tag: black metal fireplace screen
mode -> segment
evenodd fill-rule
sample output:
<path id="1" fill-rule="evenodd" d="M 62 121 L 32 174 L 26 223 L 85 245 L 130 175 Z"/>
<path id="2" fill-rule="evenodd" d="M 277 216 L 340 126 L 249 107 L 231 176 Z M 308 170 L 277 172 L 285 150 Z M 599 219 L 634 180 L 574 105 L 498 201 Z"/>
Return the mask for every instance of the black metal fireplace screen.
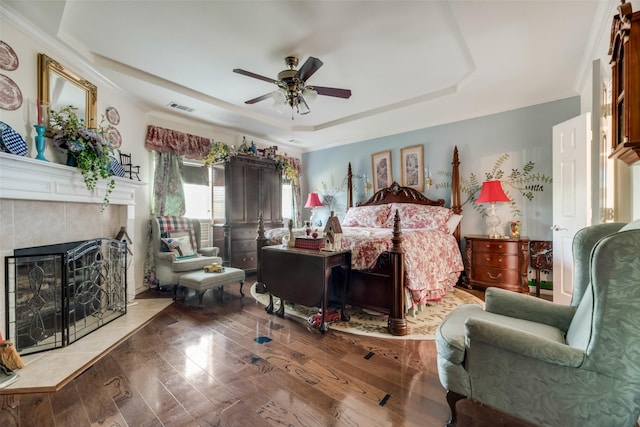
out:
<path id="1" fill-rule="evenodd" d="M 99 238 L 90 240 L 14 250 L 14 256 L 5 257 L 5 275 L 7 326 L 6 337 L 13 340 L 21 355 L 67 346 L 126 313 L 127 306 L 126 287 L 126 242 L 112 239 Z"/>

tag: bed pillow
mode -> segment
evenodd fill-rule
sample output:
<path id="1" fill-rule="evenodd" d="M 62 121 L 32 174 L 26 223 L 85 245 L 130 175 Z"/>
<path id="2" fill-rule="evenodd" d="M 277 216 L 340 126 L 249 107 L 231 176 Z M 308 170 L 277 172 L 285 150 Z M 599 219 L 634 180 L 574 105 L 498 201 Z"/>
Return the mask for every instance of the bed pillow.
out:
<path id="1" fill-rule="evenodd" d="M 342 226 L 351 227 L 357 227 L 380 228 L 384 227 L 388 220 L 390 209 L 389 204 L 384 205 L 364 206 L 352 207 L 348 210 L 342 222 Z"/>
<path id="2" fill-rule="evenodd" d="M 443 207 L 423 205 L 407 203 L 392 203 L 390 207 L 391 210 L 387 224 L 387 227 L 393 227 L 393 224 L 396 210 L 399 212 L 401 228 L 406 229 L 433 229 L 448 232 L 447 222 L 452 214 L 451 209 Z"/>
<path id="3" fill-rule="evenodd" d="M 180 259 L 185 258 L 198 256 L 197 255 L 192 246 L 189 236 L 183 236 L 181 237 L 170 237 L 161 239 L 164 244 L 170 249 L 170 251 L 176 254 L 176 258 Z"/>
<path id="4" fill-rule="evenodd" d="M 453 234 L 455 231 L 462 218 L 462 215 L 452 213 L 447 222 L 447 229 L 450 234 Z"/>

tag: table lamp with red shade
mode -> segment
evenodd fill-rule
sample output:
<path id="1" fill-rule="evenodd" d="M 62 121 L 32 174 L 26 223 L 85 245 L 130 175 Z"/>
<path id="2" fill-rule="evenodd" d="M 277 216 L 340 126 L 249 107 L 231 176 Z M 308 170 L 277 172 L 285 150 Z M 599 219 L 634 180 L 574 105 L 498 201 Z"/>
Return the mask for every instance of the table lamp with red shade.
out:
<path id="1" fill-rule="evenodd" d="M 313 192 L 308 194 L 308 198 L 306 203 L 304 207 L 307 208 L 311 208 L 310 220 L 306 222 L 306 233 L 308 236 L 311 232 L 311 226 L 313 223 L 313 219 L 315 211 L 315 207 L 316 208 L 323 205 L 319 197 L 318 193 Z"/>
<path id="2" fill-rule="evenodd" d="M 489 215 L 487 216 L 486 221 L 488 228 L 488 238 L 501 238 L 504 236 L 498 230 L 497 228 L 501 222 L 500 218 L 496 215 L 495 208 L 495 203 L 500 202 L 510 202 L 510 200 L 503 189 L 500 181 L 496 180 L 492 181 L 487 181 L 483 182 L 479 197 L 476 201 L 476 203 L 491 203 L 491 210 Z"/>

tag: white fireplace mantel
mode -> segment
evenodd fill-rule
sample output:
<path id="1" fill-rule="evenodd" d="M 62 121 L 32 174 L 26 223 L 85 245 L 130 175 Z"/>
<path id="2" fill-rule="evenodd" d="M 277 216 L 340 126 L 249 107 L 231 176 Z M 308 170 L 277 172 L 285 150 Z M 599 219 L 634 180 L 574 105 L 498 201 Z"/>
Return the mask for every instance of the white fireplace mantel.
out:
<path id="1" fill-rule="evenodd" d="M 107 187 L 107 180 L 100 180 L 93 192 L 87 190 L 82 176 L 75 168 L 55 163 L 0 152 L 0 198 L 6 199 L 54 201 L 63 202 L 96 203 L 102 204 Z M 114 176 L 115 188 L 109 196 L 109 203 L 116 205 L 135 205 L 135 190 L 146 183 L 129 179 Z"/>

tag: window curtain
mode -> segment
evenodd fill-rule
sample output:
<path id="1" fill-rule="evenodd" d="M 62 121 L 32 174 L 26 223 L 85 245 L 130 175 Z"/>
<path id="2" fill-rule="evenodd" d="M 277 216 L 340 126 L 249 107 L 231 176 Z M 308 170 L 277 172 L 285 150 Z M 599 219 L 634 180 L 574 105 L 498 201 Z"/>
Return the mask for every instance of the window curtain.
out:
<path id="1" fill-rule="evenodd" d="M 154 184 L 152 198 L 152 216 L 181 216 L 185 214 L 186 210 L 183 185 L 184 183 L 182 170 L 183 166 L 182 156 L 177 154 L 166 152 L 155 152 L 155 167 Z"/>
<path id="2" fill-rule="evenodd" d="M 151 206 L 151 217 L 162 216 L 183 216 L 186 211 L 183 183 L 183 176 L 182 171 L 183 165 L 182 156 L 180 155 L 168 152 L 156 152 L 154 156 L 154 164 L 155 170 Z M 147 234 L 148 238 L 144 270 L 145 280 L 150 286 L 155 282 L 155 263 L 154 246 L 151 240 L 151 221 L 149 221 Z"/>
<path id="3" fill-rule="evenodd" d="M 297 227 L 301 227 L 303 223 L 302 218 L 302 213 L 301 208 L 303 207 L 302 203 L 302 199 L 300 183 L 300 176 L 302 175 L 301 160 L 297 158 L 291 157 L 285 157 L 285 161 L 292 167 L 295 172 L 295 176 L 291 179 L 292 183 L 293 199 L 294 206 L 293 207 L 293 214 L 296 226 Z"/>

